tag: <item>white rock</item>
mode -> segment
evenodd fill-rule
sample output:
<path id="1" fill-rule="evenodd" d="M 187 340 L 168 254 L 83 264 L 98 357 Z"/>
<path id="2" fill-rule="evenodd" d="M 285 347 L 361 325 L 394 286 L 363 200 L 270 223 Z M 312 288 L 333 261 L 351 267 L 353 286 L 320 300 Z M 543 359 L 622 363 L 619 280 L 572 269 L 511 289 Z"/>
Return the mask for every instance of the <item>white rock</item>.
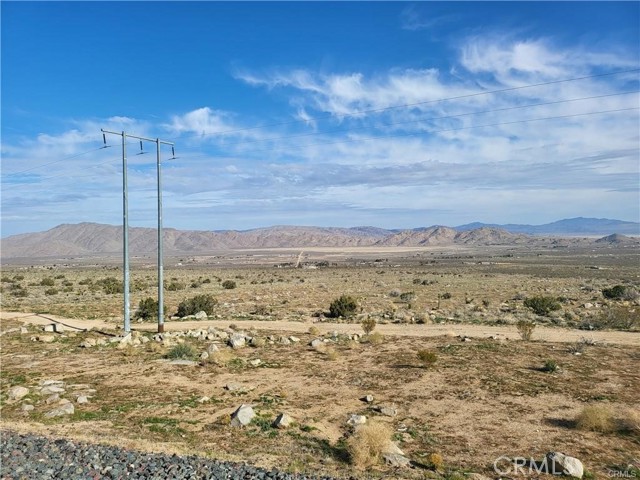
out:
<path id="1" fill-rule="evenodd" d="M 229 344 L 233 349 L 237 349 L 241 348 L 245 346 L 246 342 L 245 336 L 242 334 L 234 333 L 229 339 Z"/>
<path id="2" fill-rule="evenodd" d="M 84 395 L 81 395 L 77 397 L 76 402 L 79 404 L 85 404 L 89 402 L 88 397 Z"/>
<path id="3" fill-rule="evenodd" d="M 79 346 L 82 348 L 90 348 L 94 346 L 96 346 L 97 342 L 95 339 L 91 338 L 86 338 Z"/>
<path id="4" fill-rule="evenodd" d="M 47 418 L 58 417 L 56 416 L 72 415 L 75 410 L 73 404 L 69 403 L 66 403 L 48 412 L 43 415 Z"/>
<path id="5" fill-rule="evenodd" d="M 312 340 L 310 344 L 311 347 L 316 348 L 324 344 L 324 340 L 319 338 L 315 338 L 317 339 Z"/>
<path id="6" fill-rule="evenodd" d="M 296 343 L 300 342 L 300 338 L 294 336 L 290 336 L 289 338 L 290 342 L 295 343 Z"/>
<path id="7" fill-rule="evenodd" d="M 290 345 L 291 343 L 291 341 L 286 337 L 282 336 L 278 338 L 278 343 L 284 345 Z"/>
<path id="8" fill-rule="evenodd" d="M 44 325 L 43 330 L 45 332 L 55 332 L 55 324 Z"/>
<path id="9" fill-rule="evenodd" d="M 361 425 L 365 424 L 367 420 L 366 416 L 362 415 L 352 414 L 348 420 L 347 419 L 347 424 L 350 425 L 354 426 Z"/>
<path id="10" fill-rule="evenodd" d="M 207 318 L 207 316 L 206 312 L 202 311 L 200 311 L 195 314 L 195 319 L 198 320 L 202 320 Z"/>
<path id="11" fill-rule="evenodd" d="M 382 456 L 386 464 L 395 467 L 405 467 L 410 465 L 411 461 L 403 455 L 394 453 L 383 453 Z"/>
<path id="12" fill-rule="evenodd" d="M 25 334 L 29 333 L 28 329 L 25 327 L 20 327 L 20 332 L 21 334 Z"/>
<path id="13" fill-rule="evenodd" d="M 383 415 L 391 417 L 395 417 L 397 414 L 397 409 L 393 407 L 381 406 L 375 408 L 375 410 L 382 414 Z"/>
<path id="14" fill-rule="evenodd" d="M 202 352 L 199 358 L 202 360 L 207 360 L 209 358 L 209 354 L 206 350 L 205 352 Z"/>
<path id="15" fill-rule="evenodd" d="M 578 478 L 582 478 L 584 473 L 584 468 L 582 462 L 576 458 L 568 456 L 559 452 L 549 452 L 546 456 L 547 465 L 549 472 L 556 475 L 561 473 L 570 476 Z"/>
<path id="16" fill-rule="evenodd" d="M 60 397 L 58 393 L 51 395 L 47 398 L 45 399 L 45 403 L 48 404 L 52 404 L 60 401 Z"/>
<path id="17" fill-rule="evenodd" d="M 256 367 L 262 364 L 263 363 L 261 359 L 254 359 L 249 361 L 249 364 L 255 367 Z"/>
<path id="18" fill-rule="evenodd" d="M 177 359 L 178 360 L 173 360 L 169 363 L 170 365 L 187 366 L 194 366 L 198 365 L 198 362 L 193 361 L 189 360 Z"/>
<path id="19" fill-rule="evenodd" d="M 34 406 L 30 404 L 23 404 L 21 408 L 22 411 L 27 412 L 32 411 L 34 410 Z"/>
<path id="20" fill-rule="evenodd" d="M 231 420 L 230 425 L 236 427 L 240 427 L 248 425 L 255 416 L 255 413 L 253 409 L 250 405 L 243 404 L 234 411 L 231 416 Z"/>
<path id="21" fill-rule="evenodd" d="M 211 343 L 207 348 L 207 353 L 211 355 L 212 354 L 219 351 L 219 347 L 215 344 Z"/>
<path id="22" fill-rule="evenodd" d="M 42 335 L 35 338 L 40 342 L 45 343 L 51 343 L 55 341 L 55 336 L 53 335 Z"/>
<path id="23" fill-rule="evenodd" d="M 293 421 L 292 417 L 290 416 L 286 413 L 280 413 L 276 418 L 272 425 L 275 428 L 284 429 L 290 426 L 290 425 Z"/>
<path id="24" fill-rule="evenodd" d="M 29 389 L 25 387 L 21 386 L 14 386 L 8 391 L 9 400 L 13 401 L 17 401 L 21 399 L 26 396 L 29 392 Z"/>
<path id="25" fill-rule="evenodd" d="M 51 384 L 43 387 L 39 392 L 43 395 L 47 395 L 64 393 L 65 389 L 59 385 Z"/>

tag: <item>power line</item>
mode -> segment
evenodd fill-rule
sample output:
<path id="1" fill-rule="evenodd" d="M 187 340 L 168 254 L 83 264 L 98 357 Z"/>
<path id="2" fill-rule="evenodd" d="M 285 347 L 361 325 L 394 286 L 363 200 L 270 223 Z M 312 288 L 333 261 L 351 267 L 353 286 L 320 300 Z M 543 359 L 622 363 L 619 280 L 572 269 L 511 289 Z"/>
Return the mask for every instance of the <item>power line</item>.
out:
<path id="1" fill-rule="evenodd" d="M 331 142 L 313 143 L 292 146 L 298 148 L 331 145 L 346 143 L 352 143 L 391 138 L 405 137 L 465 130 L 480 128 L 500 126 L 531 122 L 552 120 L 611 113 L 617 113 L 625 111 L 640 110 L 640 106 L 627 108 L 564 115 L 520 120 L 513 121 L 453 128 L 428 131 L 376 136 L 358 138 L 356 139 L 348 139 Z M 214 155 L 200 154 L 202 155 L 185 156 L 181 156 L 182 159 L 189 159 L 206 157 L 211 158 L 231 158 L 227 155 Z M 275 151 L 279 148 L 268 148 L 251 151 L 253 153 Z M 231 157 L 235 159 L 241 157 Z"/>
<path id="2" fill-rule="evenodd" d="M 500 112 L 542 106 L 609 97 L 636 93 L 640 93 L 639 90 L 631 91 L 570 99 L 513 106 L 475 112 L 471 112 L 435 117 L 420 118 L 418 119 L 387 123 L 380 124 L 379 127 L 386 127 L 439 120 L 451 119 L 460 117 Z M 375 128 L 370 126 L 363 126 L 344 129 L 328 130 L 316 132 L 308 132 L 284 136 L 259 139 L 246 140 L 224 144 L 225 147 L 244 144 L 265 142 L 320 135 L 338 133 L 342 133 Z"/>
<path id="3" fill-rule="evenodd" d="M 396 109 L 405 108 L 429 104 L 475 97 L 477 96 L 508 92 L 537 87 L 582 80 L 636 72 L 640 71 L 640 68 L 633 69 L 585 76 L 526 85 L 481 92 L 419 102 L 403 104 L 375 109 L 361 110 L 349 113 L 341 114 L 329 114 L 321 116 L 317 116 L 302 120 L 295 120 L 268 124 L 260 126 L 247 127 L 217 132 L 203 132 L 198 134 L 186 135 L 180 135 L 173 140 L 213 135 L 222 135 L 270 127 L 289 125 L 333 118 L 344 118 L 363 115 L 363 114 L 376 113 Z"/>
<path id="4" fill-rule="evenodd" d="M 37 169 L 55 164 L 67 160 L 75 158 L 104 149 L 104 146 L 98 148 L 75 154 L 50 162 L 32 167 L 21 171 L 8 174 L 4 175 L 6 177 L 10 177 L 20 175 Z"/>

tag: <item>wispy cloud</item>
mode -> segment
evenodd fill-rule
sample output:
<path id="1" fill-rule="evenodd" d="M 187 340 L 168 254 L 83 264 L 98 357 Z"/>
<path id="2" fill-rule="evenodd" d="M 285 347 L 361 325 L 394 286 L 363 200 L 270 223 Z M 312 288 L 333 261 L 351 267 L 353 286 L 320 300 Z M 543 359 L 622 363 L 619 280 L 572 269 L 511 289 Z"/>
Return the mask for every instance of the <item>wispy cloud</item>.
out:
<path id="1" fill-rule="evenodd" d="M 152 122 L 126 117 L 74 121 L 64 132 L 44 134 L 3 146 L 3 222 L 28 216 L 57 223 L 88 220 L 116 223 L 121 220 L 121 160 L 118 148 L 101 149 L 100 127 L 176 139 L 179 158 L 164 165 L 165 224 L 182 228 L 247 228 L 272 223 L 375 224 L 388 227 L 463 223 L 475 220 L 514 222 L 527 218 L 540 223 L 566 216 L 602 216 L 636 220 L 640 214 L 638 190 L 640 142 L 638 110 L 614 111 L 640 105 L 639 94 L 601 96 L 639 90 L 638 73 L 591 78 L 527 88 L 520 87 L 636 67 L 628 53 L 561 48 L 548 38 L 515 39 L 494 36 L 466 38 L 449 70 L 396 68 L 374 74 L 357 71 L 320 72 L 304 69 L 235 72 L 235 77 L 249 88 L 264 88 L 278 99 L 286 92 L 288 116 L 259 129 L 241 114 L 205 106 Z M 155 163 L 148 155 L 136 156 L 133 149 L 129 157 L 132 222 L 149 223 L 155 208 Z M 412 9 L 407 9 L 407 25 L 423 28 L 417 17 L 410 23 Z"/>

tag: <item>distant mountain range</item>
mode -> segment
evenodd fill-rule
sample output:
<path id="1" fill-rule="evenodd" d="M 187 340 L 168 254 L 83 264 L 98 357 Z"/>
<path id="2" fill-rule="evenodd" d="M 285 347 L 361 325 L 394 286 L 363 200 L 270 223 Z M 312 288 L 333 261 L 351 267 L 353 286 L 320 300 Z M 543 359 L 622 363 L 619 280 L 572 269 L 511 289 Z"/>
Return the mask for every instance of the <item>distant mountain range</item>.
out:
<path id="1" fill-rule="evenodd" d="M 498 245 L 539 244 L 542 238 L 531 235 L 557 236 L 605 236 L 597 241 L 601 243 L 620 244 L 640 244 L 640 240 L 625 235 L 640 235 L 640 223 L 601 219 L 575 218 L 538 226 L 526 225 L 491 225 L 476 223 L 456 227 L 436 226 L 406 230 L 390 230 L 373 227 L 338 228 L 331 227 L 278 226 L 241 231 L 183 231 L 167 228 L 164 232 L 164 250 L 167 255 L 202 254 L 237 249 L 332 247 L 395 246 Z M 3 259 L 31 257 L 115 255 L 122 251 L 122 227 L 92 223 L 60 225 L 44 232 L 15 235 L 0 240 L 0 254 Z M 135 255 L 151 255 L 157 251 L 157 231 L 152 228 L 130 227 L 129 232 L 130 254 Z"/>
<path id="2" fill-rule="evenodd" d="M 472 230 L 483 227 L 498 228 L 514 233 L 519 233 L 531 235 L 554 235 L 585 236 L 607 235 L 615 233 L 626 235 L 640 235 L 640 223 L 608 219 L 604 219 L 577 217 L 578 218 L 565 219 L 550 223 L 541 225 L 513 224 L 487 224 L 476 222 L 455 227 L 455 229 L 461 231 Z"/>

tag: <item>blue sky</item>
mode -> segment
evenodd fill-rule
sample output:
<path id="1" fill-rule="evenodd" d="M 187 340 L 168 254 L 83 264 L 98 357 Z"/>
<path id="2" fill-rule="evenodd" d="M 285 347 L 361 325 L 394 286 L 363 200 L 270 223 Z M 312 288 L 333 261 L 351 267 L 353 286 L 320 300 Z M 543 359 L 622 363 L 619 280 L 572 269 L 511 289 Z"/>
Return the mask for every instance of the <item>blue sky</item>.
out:
<path id="1" fill-rule="evenodd" d="M 48 229 L 62 223 L 94 222 L 114 224 L 122 223 L 122 168 L 120 136 L 108 136 L 109 148 L 102 149 L 101 128 L 175 142 L 178 159 L 163 162 L 164 225 L 168 227 L 203 230 L 246 229 L 280 224 L 409 228 L 439 224 L 454 226 L 470 222 L 539 224 L 577 216 L 614 218 L 632 221 L 640 220 L 640 24 L 639 2 L 255 2 L 1 2 L 2 26 L 2 236 Z M 146 155 L 136 155 L 140 144 L 128 140 L 129 216 L 131 226 L 156 226 L 155 144 L 144 144 Z M 166 161 L 172 154 L 165 146 L 162 155 Z"/>

